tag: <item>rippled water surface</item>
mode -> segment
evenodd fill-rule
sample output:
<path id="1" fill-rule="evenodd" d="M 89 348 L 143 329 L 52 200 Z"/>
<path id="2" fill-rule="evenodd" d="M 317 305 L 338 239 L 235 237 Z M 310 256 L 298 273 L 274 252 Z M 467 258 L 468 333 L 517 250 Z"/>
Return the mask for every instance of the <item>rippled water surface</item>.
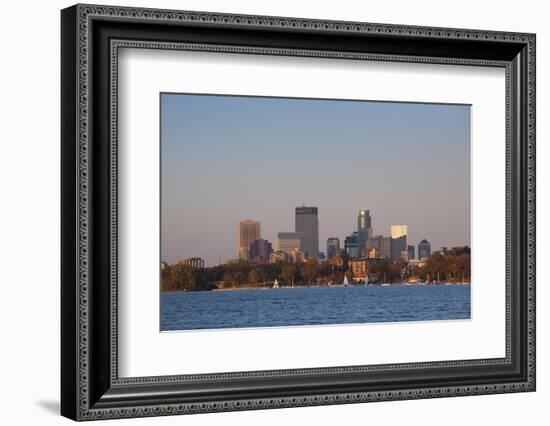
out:
<path id="1" fill-rule="evenodd" d="M 162 293 L 161 298 L 161 331 L 203 329 L 284 326 L 342 324 L 407 321 L 470 319 L 470 285 L 422 285 L 416 286 L 392 285 L 390 286 L 370 286 L 258 289 L 206 292 L 190 292 Z"/>

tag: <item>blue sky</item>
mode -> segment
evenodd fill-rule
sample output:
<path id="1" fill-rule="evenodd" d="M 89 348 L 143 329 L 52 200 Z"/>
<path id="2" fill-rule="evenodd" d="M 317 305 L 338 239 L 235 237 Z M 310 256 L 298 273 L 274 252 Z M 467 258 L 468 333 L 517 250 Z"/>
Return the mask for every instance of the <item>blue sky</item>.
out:
<path id="1" fill-rule="evenodd" d="M 434 248 L 470 243 L 470 106 L 432 104 L 175 94 L 161 94 L 161 258 L 172 263 L 183 257 L 204 257 L 208 266 L 237 256 L 237 225 L 240 220 L 251 219 L 262 221 L 262 238 L 275 242 L 277 232 L 294 230 L 294 207 L 304 204 L 319 207 L 320 251 L 326 251 L 326 238 L 336 236 L 342 239 L 355 230 L 358 209 L 370 209 L 375 233 L 388 235 L 391 224 L 408 224 L 409 243 L 416 246 L 422 238 L 428 239 Z"/>

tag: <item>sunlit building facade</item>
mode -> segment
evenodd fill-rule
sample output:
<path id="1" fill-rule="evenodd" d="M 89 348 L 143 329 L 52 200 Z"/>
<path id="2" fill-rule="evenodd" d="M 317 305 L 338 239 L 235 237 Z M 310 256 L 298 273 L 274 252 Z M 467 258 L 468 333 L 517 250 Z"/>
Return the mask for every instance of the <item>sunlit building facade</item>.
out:
<path id="1" fill-rule="evenodd" d="M 355 259 L 349 260 L 348 266 L 350 270 L 353 274 L 355 280 L 359 280 L 364 281 L 367 276 L 368 270 L 368 259 L 361 258 L 359 259 Z"/>
<path id="2" fill-rule="evenodd" d="M 406 261 L 407 253 L 407 225 L 392 225 L 390 230 L 391 242 L 391 258 L 398 261 Z"/>
<path id="3" fill-rule="evenodd" d="M 250 249 L 250 245 L 255 241 L 261 239 L 261 223 L 258 221 L 246 220 L 239 222 L 238 227 L 238 258 L 242 260 L 250 260 L 250 255 L 249 251 Z"/>

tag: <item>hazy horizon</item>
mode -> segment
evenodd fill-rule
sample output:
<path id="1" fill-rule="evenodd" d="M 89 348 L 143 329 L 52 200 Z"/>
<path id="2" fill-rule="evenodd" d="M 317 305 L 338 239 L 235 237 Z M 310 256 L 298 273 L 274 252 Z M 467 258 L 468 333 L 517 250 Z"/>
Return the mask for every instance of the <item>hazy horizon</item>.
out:
<path id="1" fill-rule="evenodd" d="M 356 229 L 359 209 L 370 210 L 375 235 L 389 236 L 391 225 L 408 225 L 408 244 L 415 246 L 415 256 L 419 240 L 428 239 L 434 251 L 443 246 L 470 245 L 470 105 L 403 103 L 370 101 L 322 100 L 209 95 L 161 94 L 161 258 L 171 264 L 184 257 L 202 257 L 208 266 L 237 257 L 237 228 L 239 221 L 250 219 L 261 221 L 261 237 L 275 245 L 277 232 L 294 231 L 294 208 L 303 205 L 319 207 L 319 250 L 326 253 L 326 239 L 339 236 L 341 242 Z"/>

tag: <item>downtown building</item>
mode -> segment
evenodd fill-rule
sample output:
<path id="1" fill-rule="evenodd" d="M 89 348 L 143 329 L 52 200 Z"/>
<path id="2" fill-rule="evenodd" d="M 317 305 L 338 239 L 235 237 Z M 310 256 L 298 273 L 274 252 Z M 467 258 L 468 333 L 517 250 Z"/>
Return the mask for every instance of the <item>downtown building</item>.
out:
<path id="1" fill-rule="evenodd" d="M 361 257 L 365 254 L 367 247 L 367 243 L 373 236 L 372 218 L 370 215 L 370 210 L 365 209 L 361 209 L 358 214 L 357 221 L 357 230 L 345 238 L 344 243 L 344 249 L 351 258 L 357 258 Z"/>
<path id="2" fill-rule="evenodd" d="M 302 244 L 300 250 L 304 252 L 306 257 L 310 257 L 319 258 L 319 235 L 318 212 L 318 208 L 316 207 L 301 206 L 295 208 L 295 233 L 303 233 Z"/>
<path id="3" fill-rule="evenodd" d="M 184 258 L 182 259 L 177 263 L 193 267 L 194 268 L 203 268 L 205 267 L 205 263 L 204 259 L 198 257 L 195 257 L 191 258 Z"/>
<path id="4" fill-rule="evenodd" d="M 248 256 L 249 260 L 258 263 L 269 263 L 271 253 L 273 252 L 272 245 L 269 241 L 260 238 L 252 242 L 249 247 L 249 251 Z"/>
<path id="5" fill-rule="evenodd" d="M 350 258 L 357 258 L 361 256 L 361 252 L 359 240 L 359 233 L 356 231 L 350 235 L 345 238 L 344 243 L 344 249 Z"/>
<path id="6" fill-rule="evenodd" d="M 419 260 L 427 258 L 431 255 L 431 244 L 425 239 L 423 239 L 419 242 L 418 247 L 418 252 L 417 252 Z"/>
<path id="7" fill-rule="evenodd" d="M 238 259 L 243 260 L 250 260 L 250 247 L 253 242 L 261 239 L 261 222 L 257 221 L 250 220 L 247 220 L 239 222 L 238 227 L 238 242 L 237 249 Z"/>
<path id="8" fill-rule="evenodd" d="M 408 261 L 414 260 L 415 258 L 415 249 L 414 245 L 408 245 L 407 248 L 408 255 L 407 260 Z"/>
<path id="9" fill-rule="evenodd" d="M 275 251 L 270 254 L 269 264 L 270 263 L 286 263 L 290 262 L 291 258 L 291 256 L 287 253 L 283 251 Z"/>
<path id="10" fill-rule="evenodd" d="M 358 256 L 362 256 L 368 240 L 373 237 L 372 219 L 370 215 L 370 210 L 362 209 L 359 212 L 357 220 L 357 224 L 358 252 L 359 250 Z"/>
<path id="11" fill-rule="evenodd" d="M 391 259 L 391 237 L 385 237 L 382 235 L 378 235 L 369 239 L 366 244 L 365 252 L 365 256 L 372 259 L 376 258 L 381 259 Z"/>
<path id="12" fill-rule="evenodd" d="M 301 232 L 279 232 L 277 235 L 278 238 L 276 244 L 276 251 L 286 252 L 289 256 L 296 250 L 304 252 L 303 247 L 303 241 L 305 237 L 305 233 Z"/>
<path id="13" fill-rule="evenodd" d="M 368 271 L 369 263 L 368 259 L 362 258 L 354 259 L 349 260 L 348 266 L 353 275 L 352 279 L 355 281 L 366 282 L 368 279 Z"/>
<path id="14" fill-rule="evenodd" d="M 336 256 L 340 253 L 340 239 L 336 237 L 332 237 L 327 239 L 327 259 L 330 259 Z"/>
<path id="15" fill-rule="evenodd" d="M 407 225 L 392 225 L 390 230 L 391 242 L 391 258 L 397 261 L 407 261 L 408 256 L 407 235 Z"/>

